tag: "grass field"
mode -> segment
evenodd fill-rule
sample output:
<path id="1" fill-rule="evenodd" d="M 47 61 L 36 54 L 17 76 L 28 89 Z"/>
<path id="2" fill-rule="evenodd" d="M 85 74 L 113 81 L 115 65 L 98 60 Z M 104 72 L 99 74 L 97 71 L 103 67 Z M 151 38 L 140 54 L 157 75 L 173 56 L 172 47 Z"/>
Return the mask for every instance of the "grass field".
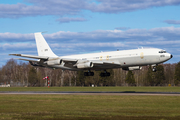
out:
<path id="1" fill-rule="evenodd" d="M 99 119 L 104 120 L 112 119 L 115 120 L 180 120 L 180 96 L 148 96 L 133 96 L 129 95 L 127 96 L 119 95 L 121 96 L 111 95 L 40 95 L 42 94 L 36 95 L 6 95 L 0 94 L 0 120 L 57 120 L 61 119 L 72 120 L 76 119 L 83 120 Z M 51 88 L 43 87 L 11 87 L 9 88 L 0 88 L 0 92 L 9 91 L 20 91 L 18 92 L 25 91 L 105 91 L 110 92 L 116 91 L 153 92 L 180 92 L 180 87 L 93 87 L 95 88 L 89 87 L 49 87 Z"/>
<path id="2" fill-rule="evenodd" d="M 96 96 L 88 95 L 0 95 L 0 120 L 11 120 L 54 120 L 63 119 L 70 120 L 77 119 L 81 120 L 100 119 L 105 120 L 109 119 L 118 120 L 157 120 L 155 119 L 162 120 L 180 120 L 180 97 L 176 96 L 114 96 L 100 95 L 102 96 L 94 95 Z"/>
<path id="3" fill-rule="evenodd" d="M 115 92 L 122 91 L 126 91 L 143 92 L 180 92 L 180 87 L 48 87 L 50 88 L 46 87 L 10 87 L 8 88 L 0 88 L 0 91 L 103 91 L 110 92 L 117 91 Z"/>

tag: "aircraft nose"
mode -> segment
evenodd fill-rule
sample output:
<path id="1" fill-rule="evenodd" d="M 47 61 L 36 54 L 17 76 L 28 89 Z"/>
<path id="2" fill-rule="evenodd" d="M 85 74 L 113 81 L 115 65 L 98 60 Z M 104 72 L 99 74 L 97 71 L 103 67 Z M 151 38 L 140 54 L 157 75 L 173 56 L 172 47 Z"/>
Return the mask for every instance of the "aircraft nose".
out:
<path id="1" fill-rule="evenodd" d="M 173 57 L 172 53 L 171 55 L 171 59 Z"/>

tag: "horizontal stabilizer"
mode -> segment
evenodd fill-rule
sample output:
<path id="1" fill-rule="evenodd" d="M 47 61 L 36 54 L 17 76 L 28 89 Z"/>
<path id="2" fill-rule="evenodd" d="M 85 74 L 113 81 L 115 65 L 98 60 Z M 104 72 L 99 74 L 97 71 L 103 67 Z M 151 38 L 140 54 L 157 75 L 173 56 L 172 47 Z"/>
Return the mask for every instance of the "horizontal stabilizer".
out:
<path id="1" fill-rule="evenodd" d="M 39 59 L 44 59 L 45 60 L 49 58 L 45 56 L 35 56 L 31 55 L 19 54 L 8 54 L 10 55 L 17 56 L 30 58 Z"/>

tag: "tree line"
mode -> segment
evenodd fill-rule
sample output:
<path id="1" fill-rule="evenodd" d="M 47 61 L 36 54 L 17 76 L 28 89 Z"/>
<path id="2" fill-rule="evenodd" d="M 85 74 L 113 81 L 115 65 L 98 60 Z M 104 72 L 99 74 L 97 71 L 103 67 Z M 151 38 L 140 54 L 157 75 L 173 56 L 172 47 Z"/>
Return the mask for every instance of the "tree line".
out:
<path id="1" fill-rule="evenodd" d="M 144 66 L 143 65 L 142 70 L 130 71 L 125 71 L 120 68 L 118 69 L 110 69 L 106 71 L 111 73 L 111 77 L 101 77 L 100 75 L 101 71 L 94 71 L 94 76 L 87 76 L 89 77 L 84 76 L 84 71 L 73 71 L 57 69 L 53 69 L 36 67 L 31 66 L 29 63 L 22 62 L 18 62 L 13 59 L 11 59 L 7 61 L 5 65 L 0 68 L 0 84 L 11 84 L 11 86 L 47 86 L 47 80 L 43 80 L 44 77 L 49 76 L 50 82 L 50 86 L 92 86 L 90 85 L 99 86 L 168 86 L 169 84 L 173 86 L 176 86 L 180 84 L 180 62 L 172 64 L 161 64 L 157 66 L 157 70 L 156 72 L 152 72 L 152 70 L 151 66 Z"/>

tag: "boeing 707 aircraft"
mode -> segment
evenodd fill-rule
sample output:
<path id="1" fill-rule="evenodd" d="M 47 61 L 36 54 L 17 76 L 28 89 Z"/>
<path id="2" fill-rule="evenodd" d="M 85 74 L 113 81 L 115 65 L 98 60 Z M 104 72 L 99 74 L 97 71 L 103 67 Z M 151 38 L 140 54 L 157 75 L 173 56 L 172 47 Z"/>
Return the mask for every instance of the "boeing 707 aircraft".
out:
<path id="1" fill-rule="evenodd" d="M 60 56 L 55 55 L 40 32 L 39 33 L 35 33 L 35 38 L 37 47 L 38 55 L 39 56 L 20 54 L 9 54 L 11 55 L 23 57 L 28 58 L 32 58 L 30 59 L 18 58 L 19 60 L 23 60 L 28 61 L 32 66 L 41 67 L 46 67 L 55 69 L 60 68 L 58 69 L 69 70 L 77 71 L 80 70 L 88 70 L 88 72 L 84 72 L 85 77 L 86 76 L 93 76 L 95 72 L 91 72 L 91 70 L 103 70 L 103 72 L 99 75 L 103 76 L 101 77 L 110 76 L 110 73 L 106 72 L 107 69 L 120 68 L 124 70 L 138 70 L 142 69 L 142 65 L 143 66 L 151 65 L 154 72 L 156 71 L 156 67 L 157 65 L 166 61 L 172 58 L 173 56 L 165 51 L 165 50 L 155 48 L 126 50 L 120 51 L 103 52 L 97 53 L 88 54 L 84 54 L 65 56 Z"/>

